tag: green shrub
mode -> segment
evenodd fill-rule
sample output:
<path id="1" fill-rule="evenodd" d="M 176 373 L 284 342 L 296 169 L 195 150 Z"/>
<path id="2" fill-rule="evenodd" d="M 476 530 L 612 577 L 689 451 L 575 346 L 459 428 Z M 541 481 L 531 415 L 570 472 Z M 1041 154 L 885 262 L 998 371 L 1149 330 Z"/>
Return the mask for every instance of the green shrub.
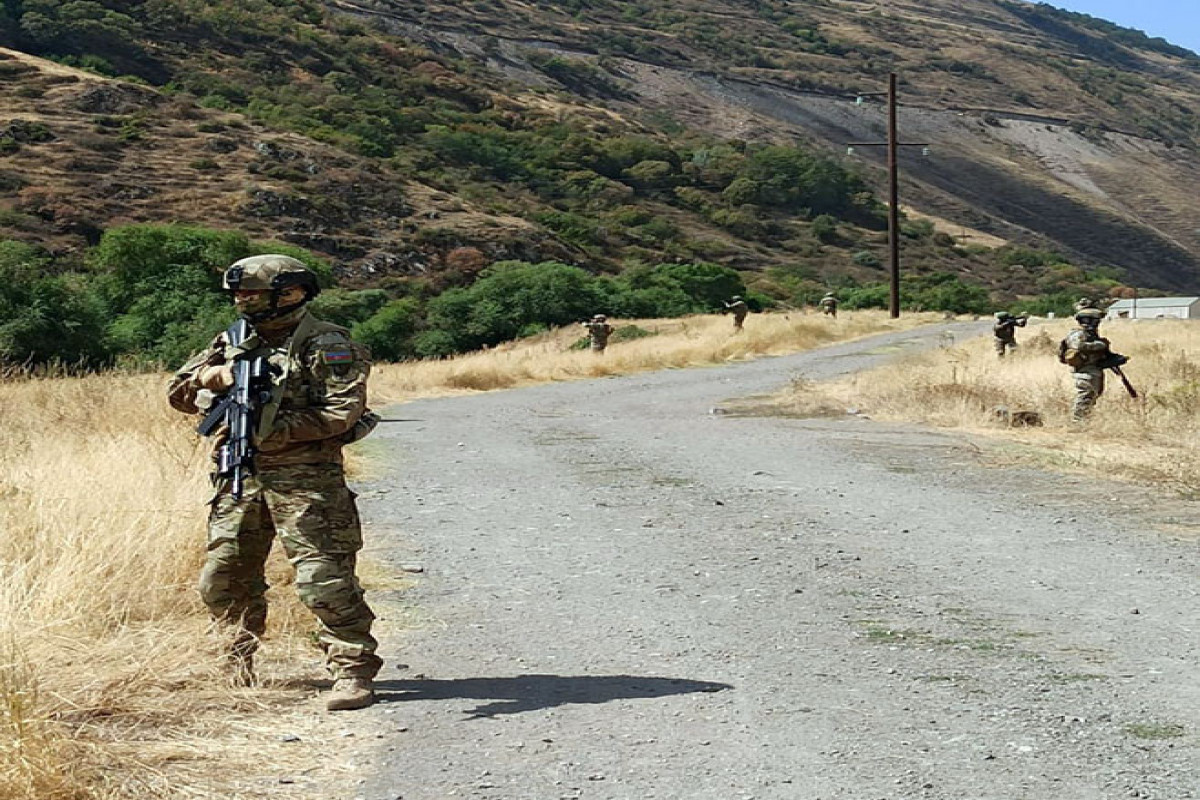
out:
<path id="1" fill-rule="evenodd" d="M 881 265 L 881 261 L 877 255 L 870 251 L 860 251 L 853 254 L 851 259 L 853 263 L 859 266 L 872 268 L 876 268 Z"/>
<path id="2" fill-rule="evenodd" d="M 54 362 L 71 365 L 96 367 L 107 359 L 108 353 L 103 344 L 105 315 L 103 303 L 82 276 L 69 274 L 59 275 L 48 274 L 51 260 L 47 254 L 30 245 L 13 241 L 0 241 L 0 363 L 34 365 Z"/>
<path id="3" fill-rule="evenodd" d="M 497 263 L 481 272 L 478 280 L 468 288 L 450 290 L 431 300 L 428 306 L 428 319 L 430 328 L 448 333 L 457 351 L 471 350 L 515 338 L 531 324 L 563 325 L 589 317 L 607 305 L 607 289 L 598 279 L 581 269 L 556 262 L 531 263 L 511 261 Z"/>
<path id="4" fill-rule="evenodd" d="M 418 353 L 411 340 L 420 322 L 419 303 L 412 297 L 389 302 L 367 319 L 353 326 L 352 335 L 355 340 L 367 346 L 376 360 L 397 361 L 414 357 Z"/>

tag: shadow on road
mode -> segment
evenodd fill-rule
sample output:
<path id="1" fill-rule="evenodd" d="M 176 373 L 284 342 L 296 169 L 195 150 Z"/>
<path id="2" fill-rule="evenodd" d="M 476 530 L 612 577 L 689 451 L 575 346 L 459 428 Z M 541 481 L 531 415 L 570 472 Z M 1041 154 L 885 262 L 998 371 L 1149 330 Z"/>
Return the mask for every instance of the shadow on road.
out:
<path id="1" fill-rule="evenodd" d="M 571 704 L 598 704 L 620 699 L 655 698 L 698 692 L 716 692 L 731 688 L 729 684 L 682 679 L 623 675 L 597 676 L 569 676 L 533 674 L 509 677 L 448 679 L 444 680 L 422 679 L 377 681 L 375 687 L 380 703 L 420 700 L 468 699 L 493 700 L 466 712 L 473 717 L 491 717 Z"/>

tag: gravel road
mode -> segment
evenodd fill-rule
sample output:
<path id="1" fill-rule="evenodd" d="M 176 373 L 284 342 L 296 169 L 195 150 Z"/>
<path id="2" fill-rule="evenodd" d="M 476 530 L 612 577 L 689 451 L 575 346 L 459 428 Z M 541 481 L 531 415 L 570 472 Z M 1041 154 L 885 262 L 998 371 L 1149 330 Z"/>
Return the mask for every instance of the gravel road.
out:
<path id="1" fill-rule="evenodd" d="M 848 800 L 1081 800 L 1135 797 L 1173 800 L 1200 797 L 1200 650 L 1197 645 L 1196 529 L 1189 506 L 1092 479 L 994 465 L 982 448 L 962 437 L 859 419 L 797 420 L 711 413 L 723 401 L 776 390 L 797 374 L 818 380 L 874 366 L 907 348 L 934 346 L 980 327 L 953 324 L 884 336 L 795 356 L 406 404 L 388 414 L 416 421 L 383 426 L 372 442 L 382 473 L 361 488 L 373 560 L 424 567 L 398 605 L 396 592 L 376 592 L 386 631 L 380 705 L 336 722 L 374 731 L 376 747 L 358 752 L 356 774 L 329 796 L 368 800 L 525 799 Z"/>

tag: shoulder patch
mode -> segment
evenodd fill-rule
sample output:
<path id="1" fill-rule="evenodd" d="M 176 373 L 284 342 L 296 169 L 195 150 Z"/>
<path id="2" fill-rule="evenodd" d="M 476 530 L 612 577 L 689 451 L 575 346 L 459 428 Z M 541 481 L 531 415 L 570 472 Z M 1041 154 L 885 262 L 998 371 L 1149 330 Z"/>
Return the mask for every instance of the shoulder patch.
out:
<path id="1" fill-rule="evenodd" d="M 336 349 L 323 352 L 322 356 L 324 363 L 332 365 L 348 364 L 354 362 L 354 355 L 351 349 Z"/>

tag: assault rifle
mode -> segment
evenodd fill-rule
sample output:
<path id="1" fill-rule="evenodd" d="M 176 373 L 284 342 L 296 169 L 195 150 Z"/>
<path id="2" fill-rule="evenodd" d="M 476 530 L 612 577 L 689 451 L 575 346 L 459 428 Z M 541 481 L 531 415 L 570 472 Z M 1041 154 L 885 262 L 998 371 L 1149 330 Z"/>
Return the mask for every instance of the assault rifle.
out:
<path id="1" fill-rule="evenodd" d="M 1122 371 L 1121 367 L 1130 360 L 1126 356 L 1110 352 L 1098 365 L 1102 369 L 1108 369 L 1118 376 L 1122 382 L 1124 387 L 1131 398 L 1137 399 L 1139 394 Z"/>
<path id="2" fill-rule="evenodd" d="M 245 477 L 255 473 L 254 457 L 257 451 L 254 445 L 254 437 L 261 409 L 270 398 L 272 370 L 265 356 L 253 356 L 244 352 L 234 357 L 232 364 L 233 384 L 225 394 L 220 397 L 197 428 L 197 432 L 206 437 L 223 430 L 227 432 L 225 440 L 218 449 L 215 479 L 229 479 L 233 499 L 242 499 Z M 226 336 L 229 345 L 235 348 L 239 347 L 255 334 L 246 320 L 240 319 L 227 329 Z"/>

